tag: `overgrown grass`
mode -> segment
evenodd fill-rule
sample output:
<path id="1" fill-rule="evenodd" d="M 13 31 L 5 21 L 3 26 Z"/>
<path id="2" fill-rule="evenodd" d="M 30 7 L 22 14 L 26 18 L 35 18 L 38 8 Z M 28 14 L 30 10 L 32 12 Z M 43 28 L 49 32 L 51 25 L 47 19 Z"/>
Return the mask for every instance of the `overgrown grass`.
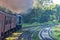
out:
<path id="1" fill-rule="evenodd" d="M 38 33 L 40 32 L 35 32 L 33 38 L 35 40 L 40 40 L 38 36 Z"/>
<path id="2" fill-rule="evenodd" d="M 40 25 L 40 23 L 35 22 L 31 24 L 28 24 L 24 23 L 23 22 L 22 27 L 25 27 L 36 26 Z"/>
<path id="3" fill-rule="evenodd" d="M 35 22 L 31 24 L 26 23 L 22 23 L 22 27 L 28 27 L 35 26 L 44 25 L 48 24 L 46 25 L 51 25 L 55 23 L 56 24 L 60 24 L 58 22 L 54 22 L 51 21 L 42 23 Z"/>
<path id="4" fill-rule="evenodd" d="M 51 36 L 54 38 L 56 39 L 54 40 L 60 40 L 60 25 L 59 25 L 55 27 L 53 27 Z"/>

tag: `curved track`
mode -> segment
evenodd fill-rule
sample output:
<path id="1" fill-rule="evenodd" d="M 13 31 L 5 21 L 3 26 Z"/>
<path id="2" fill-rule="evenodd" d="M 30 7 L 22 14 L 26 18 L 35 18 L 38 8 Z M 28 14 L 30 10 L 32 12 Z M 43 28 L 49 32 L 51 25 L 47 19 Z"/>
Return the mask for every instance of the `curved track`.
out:
<path id="1" fill-rule="evenodd" d="M 38 35 L 41 40 L 54 40 L 50 35 L 51 31 L 50 28 L 46 28 L 42 29 L 39 33 L 39 35 Z"/>

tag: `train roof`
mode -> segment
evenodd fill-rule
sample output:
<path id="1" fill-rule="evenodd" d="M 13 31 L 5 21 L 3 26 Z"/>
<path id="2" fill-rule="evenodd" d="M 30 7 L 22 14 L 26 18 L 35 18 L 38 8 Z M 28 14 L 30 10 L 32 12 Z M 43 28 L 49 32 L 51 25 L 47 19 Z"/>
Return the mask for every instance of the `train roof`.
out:
<path id="1" fill-rule="evenodd" d="M 15 14 L 12 14 L 11 12 L 11 14 L 0 11 L 0 14 L 7 15 L 14 15 L 15 17 Z"/>
<path id="2" fill-rule="evenodd" d="M 11 14 L 0 11 L 0 14 L 12 16 L 23 17 L 19 14 L 12 14 L 11 12 Z"/>

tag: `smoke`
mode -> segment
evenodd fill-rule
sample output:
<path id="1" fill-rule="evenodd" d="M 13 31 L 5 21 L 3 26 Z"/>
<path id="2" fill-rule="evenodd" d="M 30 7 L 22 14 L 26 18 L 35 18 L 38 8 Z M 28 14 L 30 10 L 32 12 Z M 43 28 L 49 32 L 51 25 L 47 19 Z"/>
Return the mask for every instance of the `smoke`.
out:
<path id="1" fill-rule="evenodd" d="M 15 12 L 19 13 L 24 12 L 31 8 L 32 8 L 34 1 L 35 0 L 0 0 L 0 5 L 3 6 L 4 6 L 14 12 Z"/>

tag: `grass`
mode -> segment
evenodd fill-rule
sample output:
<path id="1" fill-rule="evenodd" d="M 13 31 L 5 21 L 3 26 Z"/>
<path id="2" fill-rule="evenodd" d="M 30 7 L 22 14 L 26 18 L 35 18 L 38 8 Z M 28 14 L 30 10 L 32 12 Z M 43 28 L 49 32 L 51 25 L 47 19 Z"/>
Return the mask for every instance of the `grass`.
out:
<path id="1" fill-rule="evenodd" d="M 22 27 L 25 27 L 36 26 L 40 25 L 40 23 L 35 22 L 31 24 L 28 24 L 24 23 L 23 22 Z"/>
<path id="2" fill-rule="evenodd" d="M 38 36 L 38 32 L 35 32 L 33 38 L 35 40 L 40 40 Z"/>
<path id="3" fill-rule="evenodd" d="M 54 40 L 60 40 L 60 25 L 57 26 L 52 28 L 52 32 L 51 36 L 54 38 L 56 39 Z"/>
<path id="4" fill-rule="evenodd" d="M 31 24 L 26 23 L 22 23 L 22 27 L 24 28 L 25 27 L 32 27 L 33 26 L 34 27 L 42 25 L 47 25 L 45 24 L 49 25 L 56 24 L 60 24 L 60 23 L 56 22 L 49 21 L 49 22 L 40 23 L 36 22 L 35 22 Z"/>

